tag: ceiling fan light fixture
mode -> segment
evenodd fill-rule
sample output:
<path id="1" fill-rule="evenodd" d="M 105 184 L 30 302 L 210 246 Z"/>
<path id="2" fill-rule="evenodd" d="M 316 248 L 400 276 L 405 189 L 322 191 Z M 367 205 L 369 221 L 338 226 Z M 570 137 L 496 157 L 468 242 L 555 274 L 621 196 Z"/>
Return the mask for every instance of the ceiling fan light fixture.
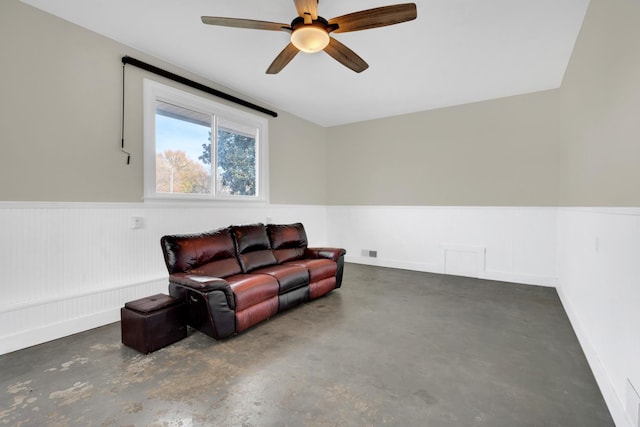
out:
<path id="1" fill-rule="evenodd" d="M 301 51 L 308 53 L 314 53 L 322 50 L 330 43 L 330 37 L 327 31 L 319 26 L 311 25 L 304 25 L 295 29 L 291 35 L 291 43 Z"/>
<path id="2" fill-rule="evenodd" d="M 266 70 L 266 74 L 275 74 L 281 71 L 299 52 L 314 53 L 322 50 L 334 59 L 353 71 L 359 73 L 367 69 L 369 65 L 354 52 L 335 38 L 330 37 L 330 33 L 341 33 L 371 29 L 402 23 L 416 19 L 417 15 L 417 8 L 415 3 L 405 3 L 373 8 L 350 13 L 327 20 L 318 14 L 318 0 L 293 0 L 298 15 L 292 20 L 290 25 L 282 23 L 249 19 L 208 16 L 201 16 L 203 24 L 231 27 L 262 30 L 291 32 L 290 41 Z"/>

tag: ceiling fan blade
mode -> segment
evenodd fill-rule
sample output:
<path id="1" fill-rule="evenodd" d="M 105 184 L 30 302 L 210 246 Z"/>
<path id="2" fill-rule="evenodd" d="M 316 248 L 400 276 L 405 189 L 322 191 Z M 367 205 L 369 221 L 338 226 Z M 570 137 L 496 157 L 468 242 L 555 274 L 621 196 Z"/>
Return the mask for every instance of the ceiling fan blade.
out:
<path id="1" fill-rule="evenodd" d="M 222 17 L 202 16 L 201 19 L 204 24 L 221 26 L 252 29 L 280 31 L 285 30 L 291 30 L 291 27 L 287 24 L 264 21 L 245 19 L 230 18 Z"/>
<path id="2" fill-rule="evenodd" d="M 312 20 L 318 20 L 318 0 L 294 0 L 295 6 L 300 17 L 305 18 L 305 14 L 309 14 Z"/>
<path id="3" fill-rule="evenodd" d="M 292 43 L 289 43 L 278 55 L 271 64 L 266 71 L 267 74 L 277 74 L 296 56 L 299 51 Z"/>
<path id="4" fill-rule="evenodd" d="M 338 25 L 338 28 L 333 31 L 334 33 L 356 31 L 386 26 L 400 23 L 412 20 L 417 17 L 417 9 L 415 3 L 404 3 L 365 10 L 344 15 L 329 20 L 329 25 Z"/>
<path id="5" fill-rule="evenodd" d="M 346 46 L 331 36 L 329 44 L 325 47 L 324 51 L 339 62 L 345 66 L 358 73 L 359 73 L 365 70 L 370 66 L 358 55 Z"/>

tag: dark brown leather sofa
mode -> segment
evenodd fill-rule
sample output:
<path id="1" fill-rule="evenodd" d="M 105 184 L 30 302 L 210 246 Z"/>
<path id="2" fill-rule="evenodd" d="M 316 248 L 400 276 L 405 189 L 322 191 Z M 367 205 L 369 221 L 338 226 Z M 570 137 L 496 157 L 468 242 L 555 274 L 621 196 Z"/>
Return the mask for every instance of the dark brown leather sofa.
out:
<path id="1" fill-rule="evenodd" d="M 183 299 L 187 305 L 187 324 L 216 339 L 221 339 L 240 332 L 282 311 L 301 303 L 315 299 L 341 286 L 346 250 L 339 248 L 308 248 L 306 233 L 301 223 L 287 225 L 261 224 L 234 226 L 204 233 L 183 235 L 170 235 L 162 237 L 161 244 L 166 265 L 169 272 L 169 291 L 172 296 Z"/>

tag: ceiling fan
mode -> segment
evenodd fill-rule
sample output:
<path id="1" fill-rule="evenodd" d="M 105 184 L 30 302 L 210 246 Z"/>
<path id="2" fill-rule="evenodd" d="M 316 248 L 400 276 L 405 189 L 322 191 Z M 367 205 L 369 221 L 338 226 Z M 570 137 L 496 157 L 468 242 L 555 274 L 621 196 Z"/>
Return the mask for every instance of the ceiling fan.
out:
<path id="1" fill-rule="evenodd" d="M 330 37 L 330 33 L 350 32 L 392 25 L 412 20 L 417 17 L 417 9 L 415 3 L 406 3 L 368 9 L 344 15 L 328 20 L 318 15 L 318 0 L 293 0 L 299 16 L 293 19 L 291 24 L 285 24 L 258 20 L 205 16 L 201 17 L 203 24 L 241 28 L 276 31 L 286 31 L 291 33 L 291 41 L 278 55 L 266 71 L 267 75 L 279 73 L 300 51 L 314 53 L 323 50 L 332 57 L 345 66 L 358 73 L 368 68 L 368 64 L 359 56 L 346 46 L 334 38 Z"/>

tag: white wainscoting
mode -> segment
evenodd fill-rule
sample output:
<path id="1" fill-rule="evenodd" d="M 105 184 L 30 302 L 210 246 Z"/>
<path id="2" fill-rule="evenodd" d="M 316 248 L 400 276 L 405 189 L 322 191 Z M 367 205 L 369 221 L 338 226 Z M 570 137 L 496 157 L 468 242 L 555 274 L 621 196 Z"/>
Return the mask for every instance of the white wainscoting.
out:
<path id="1" fill-rule="evenodd" d="M 640 391 L 640 208 L 561 208 L 559 212 L 559 279 L 558 292 L 560 297 L 617 426 L 622 427 L 638 427 L 638 404 L 631 394 L 629 384 Z"/>
<path id="2" fill-rule="evenodd" d="M 302 205 L 254 205 L 243 207 L 224 205 L 210 205 L 146 203 L 36 203 L 0 202 L 0 258 L 3 264 L 0 307 L 0 355 L 9 352 L 120 320 L 119 309 L 127 301 L 162 292 L 167 293 L 167 273 L 159 242 L 161 235 L 204 231 L 229 225 L 259 222 L 287 223 L 304 222 L 310 243 L 315 246 L 326 246 L 326 207 Z M 142 228 L 131 229 L 131 217 L 142 217 Z"/>
<path id="3" fill-rule="evenodd" d="M 0 354 L 23 348 L 119 320 L 119 308 L 127 301 L 160 292 L 166 292 L 166 271 L 158 239 L 165 234 L 197 232 L 229 225 L 262 222 L 285 223 L 303 221 L 312 246 L 332 245 L 346 248 L 348 262 L 441 273 L 466 275 L 489 279 L 557 287 L 560 297 L 617 425 L 631 427 L 635 408 L 626 406 L 638 399 L 627 396 L 630 389 L 640 390 L 640 208 L 440 207 L 263 205 L 253 206 L 134 203 L 42 203 L 0 202 L 0 258 L 3 262 L 0 308 Z M 142 228 L 131 229 L 131 217 L 142 217 Z M 376 251 L 377 257 L 364 256 L 363 251 Z"/>
<path id="4" fill-rule="evenodd" d="M 542 207 L 436 207 L 414 206 L 335 206 L 327 208 L 328 242 L 348 249 L 346 259 L 349 262 L 438 273 L 452 274 L 535 285 L 552 286 L 557 285 L 557 209 Z M 377 251 L 377 258 L 363 256 L 363 251 Z"/>
<path id="5" fill-rule="evenodd" d="M 0 354 L 5 353 L 119 320 L 119 310 L 124 302 L 166 290 L 166 272 L 159 242 L 163 234 L 195 232 L 236 224 L 259 222 L 287 223 L 300 221 L 304 223 L 312 246 L 328 245 L 346 247 L 347 261 L 413 270 L 466 275 L 514 282 L 552 286 L 557 283 L 556 208 L 454 207 L 335 207 L 300 205 L 252 205 L 248 206 L 146 203 L 57 203 L 1 202 L 0 207 L 1 258 L 4 264 L 0 310 Z M 377 250 L 377 258 L 361 257 L 362 249 Z M 131 217 L 142 218 L 142 228 L 131 229 Z"/>

